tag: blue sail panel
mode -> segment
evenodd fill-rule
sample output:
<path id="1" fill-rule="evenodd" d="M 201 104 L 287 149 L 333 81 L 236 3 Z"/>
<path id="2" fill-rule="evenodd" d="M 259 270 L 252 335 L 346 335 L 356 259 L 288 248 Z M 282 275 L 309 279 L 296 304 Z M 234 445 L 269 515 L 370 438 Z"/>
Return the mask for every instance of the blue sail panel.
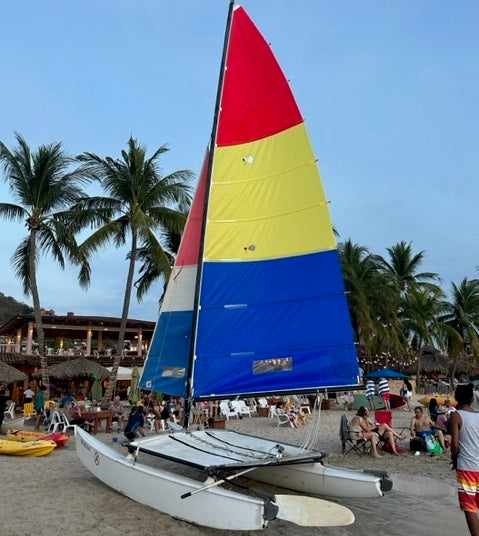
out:
<path id="1" fill-rule="evenodd" d="M 174 312 L 162 312 L 157 323 L 139 386 L 144 389 L 183 397 L 185 393 L 193 319 L 193 311 L 178 311 Z"/>
<path id="2" fill-rule="evenodd" d="M 223 307 L 230 304 L 273 303 L 280 301 L 297 301 L 317 296 L 344 294 L 344 288 L 338 251 L 334 250 L 306 255 L 287 257 L 277 259 L 248 262 L 206 262 L 204 266 L 201 302 L 202 307 Z"/>
<path id="3" fill-rule="evenodd" d="M 337 250 L 298 257 L 254 262 L 205 263 L 199 317 L 194 376 L 194 394 L 195 398 L 261 392 L 276 392 L 296 390 L 308 390 L 358 384 L 358 364 Z"/>
<path id="4" fill-rule="evenodd" d="M 307 392 L 311 392 L 317 389 L 327 389 L 336 390 L 341 389 L 346 385 L 357 385 L 359 380 L 357 368 L 355 364 L 356 352 L 353 344 L 339 348 L 327 348 L 320 350 L 297 352 L 292 358 L 291 370 L 277 370 L 253 373 L 255 369 L 261 369 L 261 361 L 254 356 L 231 356 L 226 359 L 204 359 L 197 365 L 199 369 L 198 381 L 195 385 L 195 398 L 229 397 L 247 395 L 255 393 Z"/>

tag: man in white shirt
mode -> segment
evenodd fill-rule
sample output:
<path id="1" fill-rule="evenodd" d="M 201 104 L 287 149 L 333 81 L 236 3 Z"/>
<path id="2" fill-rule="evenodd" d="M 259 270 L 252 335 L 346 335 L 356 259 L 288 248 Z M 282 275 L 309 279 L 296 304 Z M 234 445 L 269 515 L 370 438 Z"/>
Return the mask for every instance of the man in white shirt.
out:
<path id="1" fill-rule="evenodd" d="M 32 390 L 30 386 L 24 391 L 24 403 L 31 403 L 35 395 L 34 391 Z"/>

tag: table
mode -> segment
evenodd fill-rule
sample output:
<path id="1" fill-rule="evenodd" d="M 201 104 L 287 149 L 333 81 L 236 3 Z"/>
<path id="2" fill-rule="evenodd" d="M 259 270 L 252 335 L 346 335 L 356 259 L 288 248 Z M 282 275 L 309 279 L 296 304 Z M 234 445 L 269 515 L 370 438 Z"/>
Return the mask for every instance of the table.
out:
<path id="1" fill-rule="evenodd" d="M 113 413 L 110 411 L 82 411 L 82 417 L 89 421 L 92 421 L 92 432 L 94 436 L 97 432 L 102 420 L 106 420 L 105 432 L 109 433 L 111 432 L 111 428 Z"/>

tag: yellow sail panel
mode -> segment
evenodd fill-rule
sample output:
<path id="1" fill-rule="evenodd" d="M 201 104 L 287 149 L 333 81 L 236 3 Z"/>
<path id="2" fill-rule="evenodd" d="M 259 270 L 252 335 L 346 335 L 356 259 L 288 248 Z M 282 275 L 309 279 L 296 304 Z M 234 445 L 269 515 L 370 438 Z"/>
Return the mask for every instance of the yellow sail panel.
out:
<path id="1" fill-rule="evenodd" d="M 255 142 L 234 146 L 216 148 L 211 187 L 204 255 L 206 261 L 242 259 L 255 260 L 285 257 L 329 250 L 336 247 L 327 203 L 312 149 L 303 123 L 283 132 Z"/>

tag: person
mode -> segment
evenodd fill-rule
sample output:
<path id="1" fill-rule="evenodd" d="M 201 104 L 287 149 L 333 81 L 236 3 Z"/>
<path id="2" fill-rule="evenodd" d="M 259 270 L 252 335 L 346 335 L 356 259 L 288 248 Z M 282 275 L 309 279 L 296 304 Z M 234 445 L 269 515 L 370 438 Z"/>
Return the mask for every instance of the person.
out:
<path id="1" fill-rule="evenodd" d="M 450 399 L 445 399 L 443 408 L 444 408 L 449 417 L 452 412 L 456 411 L 456 409 L 455 407 L 451 405 Z"/>
<path id="2" fill-rule="evenodd" d="M 74 403 L 74 399 L 69 392 L 66 393 L 61 395 L 60 400 L 60 407 L 63 407 L 70 403 Z"/>
<path id="3" fill-rule="evenodd" d="M 365 392 L 366 397 L 369 403 L 371 410 L 375 411 L 375 406 L 374 399 L 376 390 L 375 387 L 375 383 L 373 379 L 368 379 L 366 383 Z"/>
<path id="4" fill-rule="evenodd" d="M 432 421 L 436 422 L 438 413 L 439 406 L 436 398 L 431 398 L 428 405 L 429 415 Z"/>
<path id="5" fill-rule="evenodd" d="M 6 393 L 5 389 L 1 389 L 0 392 L 0 428 L 1 428 L 3 421 L 4 417 L 4 413 L 6 409 L 7 405 L 9 399 Z"/>
<path id="6" fill-rule="evenodd" d="M 390 426 L 385 423 L 379 424 L 373 424 L 368 420 L 369 414 L 368 410 L 364 405 L 358 409 L 356 416 L 351 421 L 350 430 L 354 432 L 362 432 L 364 438 L 370 440 L 372 437 L 371 433 L 377 434 L 379 440 L 386 442 L 390 442 L 392 453 L 395 455 L 399 455 L 396 446 L 395 439 L 403 439 L 403 436 L 393 430 Z M 377 452 L 377 442 L 373 447 L 373 443 L 371 440 L 372 450 L 371 455 L 374 457 L 380 457 L 380 455 L 376 456 Z"/>
<path id="7" fill-rule="evenodd" d="M 46 386 L 42 385 L 34 400 L 34 408 L 36 412 L 36 417 L 34 431 L 40 431 L 40 424 L 42 423 L 45 413 L 45 401 L 44 394 L 46 390 Z"/>
<path id="8" fill-rule="evenodd" d="M 344 410 L 348 411 L 351 408 L 354 401 L 354 397 L 350 391 L 345 391 L 347 392 L 343 392 L 342 396 L 343 406 Z"/>
<path id="9" fill-rule="evenodd" d="M 381 377 L 378 383 L 378 392 L 385 405 L 385 409 L 389 412 L 391 408 L 390 403 L 390 390 L 389 383 L 387 379 L 383 377 Z"/>
<path id="10" fill-rule="evenodd" d="M 158 400 L 151 400 L 148 410 L 154 417 L 154 424 L 155 432 L 158 433 L 160 432 L 160 429 L 164 429 L 164 423 L 161 422 L 168 420 L 169 416 L 169 412 L 168 407 L 163 400 L 160 406 L 160 402 Z"/>
<path id="11" fill-rule="evenodd" d="M 451 457 L 452 469 L 456 471 L 459 506 L 464 513 L 469 531 L 472 536 L 479 536 L 479 519 L 478 515 L 479 509 L 479 414 L 472 406 L 474 396 L 472 383 L 467 385 L 458 385 L 455 391 L 455 397 L 457 404 L 457 411 L 450 414 L 451 446 Z"/>
<path id="12" fill-rule="evenodd" d="M 403 389 L 403 399 L 405 403 L 405 407 L 404 410 L 409 412 L 412 408 L 412 385 L 408 379 L 406 378 L 404 381 L 402 389 Z"/>
<path id="13" fill-rule="evenodd" d="M 422 407 L 418 406 L 414 410 L 415 414 L 410 423 L 410 429 L 411 439 L 417 437 L 421 437 L 425 439 L 429 436 L 435 435 L 437 438 L 443 450 L 446 448 L 445 445 L 443 431 L 447 430 L 441 430 L 437 423 L 433 421 L 430 417 L 424 414 Z"/>
<path id="14" fill-rule="evenodd" d="M 87 421 L 87 420 L 83 415 L 84 405 L 83 401 L 79 400 L 72 405 L 71 401 L 64 406 L 63 411 L 68 419 L 69 423 L 72 425 L 76 425 L 86 429 L 85 423 L 89 422 L 91 425 L 91 421 Z"/>
<path id="15" fill-rule="evenodd" d="M 473 392 L 473 397 L 472 408 L 479 412 L 479 384 L 475 384 Z"/>
<path id="16" fill-rule="evenodd" d="M 441 406 L 438 410 L 437 419 L 436 423 L 440 428 L 440 429 L 444 431 L 445 438 L 450 435 L 449 431 L 450 419 L 449 420 L 450 414 L 445 406 Z"/>
<path id="17" fill-rule="evenodd" d="M 290 421 L 295 429 L 298 425 L 298 422 L 296 412 L 287 404 L 282 401 L 278 401 L 276 404 L 276 409 L 277 413 L 287 415 Z"/>
<path id="18" fill-rule="evenodd" d="M 24 392 L 24 403 L 30 403 L 32 402 L 35 395 L 34 391 L 32 390 L 30 384 L 27 389 Z"/>
<path id="19" fill-rule="evenodd" d="M 125 427 L 124 434 L 127 439 L 132 440 L 140 436 L 145 436 L 144 427 L 144 411 L 143 407 L 139 406 L 133 406 L 126 425 Z"/>
<path id="20" fill-rule="evenodd" d="M 108 409 L 112 414 L 112 422 L 118 422 L 118 431 L 122 431 L 123 425 L 123 412 L 124 410 L 123 405 L 120 400 L 120 396 L 116 395 L 113 401 L 110 405 Z"/>

